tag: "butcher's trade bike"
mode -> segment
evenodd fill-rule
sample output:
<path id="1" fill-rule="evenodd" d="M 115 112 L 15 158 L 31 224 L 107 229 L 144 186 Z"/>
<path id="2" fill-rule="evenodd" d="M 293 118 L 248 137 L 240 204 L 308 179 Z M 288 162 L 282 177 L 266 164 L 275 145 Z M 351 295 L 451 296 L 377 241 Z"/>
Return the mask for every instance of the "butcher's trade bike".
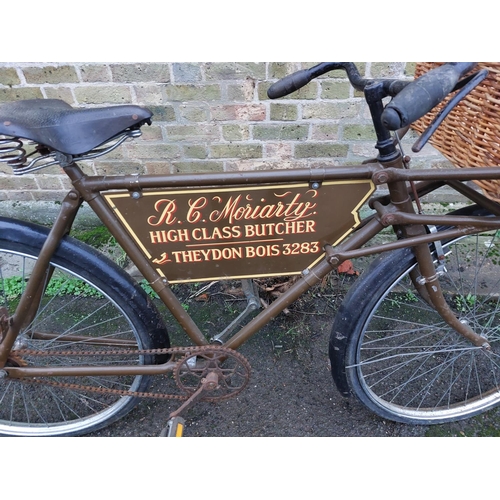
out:
<path id="1" fill-rule="evenodd" d="M 353 87 L 364 92 L 376 131 L 378 158 L 356 166 L 162 175 L 85 175 L 77 162 L 104 155 L 128 139 L 138 137 L 153 113 L 136 104 L 77 110 L 59 99 L 21 100 L 0 105 L 0 160 L 20 176 L 57 163 L 72 183 L 51 230 L 12 218 L 0 218 L 0 434 L 18 436 L 82 435 L 105 426 L 125 415 L 145 396 L 179 401 L 164 435 L 182 435 L 184 412 L 197 401 L 219 401 L 238 395 L 248 383 L 251 364 L 236 350 L 294 301 L 349 259 L 374 255 L 370 268 L 352 285 L 333 322 L 329 348 L 332 376 L 339 391 L 346 396 L 353 394 L 377 415 L 399 422 L 429 424 L 468 418 L 500 403 L 499 334 L 500 206 L 467 183 L 471 180 L 500 179 L 500 168 L 409 169 L 399 144 L 405 128 L 454 93 L 442 112 L 419 139 L 416 149 L 426 142 L 450 110 L 487 75 L 484 70 L 474 72 L 475 63 L 446 63 L 415 80 L 363 79 L 353 63 L 322 63 L 277 81 L 268 90 L 269 98 L 283 97 L 329 71 L 344 69 Z M 185 332 L 188 346 L 171 346 L 164 320 L 143 288 L 111 260 L 68 235 L 83 202 L 93 210 Z M 220 280 L 240 280 L 248 304 L 234 321 L 214 336 L 195 322 L 174 292 L 176 283 L 212 282 Z M 471 205 L 446 215 L 427 215 L 421 209 L 420 199 L 446 185 L 471 201 Z M 292 285 L 266 308 L 261 309 L 253 279 L 295 275 Z M 167 374 L 175 381 L 175 391 L 147 392 L 151 377 Z M 385 244 L 372 241 L 385 228 L 394 228 L 394 238 Z M 387 185 L 388 195 L 372 196 L 379 185 Z M 362 219 L 359 211 L 366 202 L 372 210 Z"/>

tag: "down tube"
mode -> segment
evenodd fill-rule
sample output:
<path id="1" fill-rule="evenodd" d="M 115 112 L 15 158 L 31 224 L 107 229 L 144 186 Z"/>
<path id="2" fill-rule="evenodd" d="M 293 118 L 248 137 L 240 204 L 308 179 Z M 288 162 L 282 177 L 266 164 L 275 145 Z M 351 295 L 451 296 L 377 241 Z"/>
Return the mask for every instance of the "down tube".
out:
<path id="1" fill-rule="evenodd" d="M 301 278 L 284 293 L 251 321 L 229 340 L 224 345 L 224 347 L 237 349 L 299 297 L 313 286 L 320 282 L 326 275 L 336 269 L 324 259 L 308 272 L 303 274 Z M 357 232 L 352 235 L 342 246 L 342 251 L 346 251 L 361 247 L 381 231 L 384 227 L 375 219 L 373 219 Z"/>

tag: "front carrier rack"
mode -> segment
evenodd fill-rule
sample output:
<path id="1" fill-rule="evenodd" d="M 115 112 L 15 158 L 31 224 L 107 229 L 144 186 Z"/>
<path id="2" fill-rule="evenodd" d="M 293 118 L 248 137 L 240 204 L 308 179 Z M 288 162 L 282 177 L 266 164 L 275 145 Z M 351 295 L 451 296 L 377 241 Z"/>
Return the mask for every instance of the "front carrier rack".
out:
<path id="1" fill-rule="evenodd" d="M 77 155 L 70 155 L 59 152 L 42 145 L 29 141 L 26 145 L 35 146 L 34 150 L 29 153 L 26 152 L 25 145 L 22 138 L 5 136 L 0 136 L 0 163 L 5 163 L 12 167 L 14 175 L 22 175 L 34 172 L 39 170 L 56 164 L 64 167 L 74 162 L 86 160 L 92 160 L 108 153 L 115 149 L 128 139 L 136 138 L 142 135 L 141 130 L 137 128 L 129 129 L 115 136 L 91 151 Z"/>

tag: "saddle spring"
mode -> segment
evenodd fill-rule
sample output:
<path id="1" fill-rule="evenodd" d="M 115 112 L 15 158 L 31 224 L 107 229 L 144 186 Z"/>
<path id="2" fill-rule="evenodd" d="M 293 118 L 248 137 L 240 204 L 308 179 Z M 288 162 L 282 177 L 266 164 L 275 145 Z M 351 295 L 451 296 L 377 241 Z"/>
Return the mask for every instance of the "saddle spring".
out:
<path id="1" fill-rule="evenodd" d="M 24 148 L 24 143 L 20 138 L 4 136 L 0 136 L 0 163 L 5 163 L 12 167 L 14 175 L 21 175 L 33 172 L 52 165 L 59 164 L 62 168 L 75 161 L 90 160 L 106 154 L 115 149 L 126 140 L 136 138 L 141 136 L 141 130 L 133 128 L 118 134 L 96 148 L 86 153 L 74 156 L 68 155 L 54 151 L 42 145 L 30 141 L 29 144 L 34 146 L 34 150 L 28 154 Z M 37 155 L 27 163 L 32 155 Z"/>
<path id="2" fill-rule="evenodd" d="M 0 136 L 0 163 L 6 163 L 14 169 L 23 166 L 26 161 L 26 152 L 23 146 L 23 142 L 17 138 L 4 136 Z"/>
<path id="3" fill-rule="evenodd" d="M 0 163 L 5 163 L 12 167 L 14 175 L 20 175 L 37 170 L 56 163 L 53 153 L 49 153 L 48 149 L 35 143 L 30 141 L 28 145 L 33 146 L 33 151 L 27 153 L 23 140 L 17 137 L 0 136 Z M 28 160 L 32 155 L 37 155 L 29 163 Z"/>

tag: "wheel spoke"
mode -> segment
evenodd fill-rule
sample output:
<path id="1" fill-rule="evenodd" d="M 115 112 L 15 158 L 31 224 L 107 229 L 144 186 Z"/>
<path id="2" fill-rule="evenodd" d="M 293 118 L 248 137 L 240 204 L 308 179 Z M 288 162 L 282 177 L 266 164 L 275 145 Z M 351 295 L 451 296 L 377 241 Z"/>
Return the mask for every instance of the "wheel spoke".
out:
<path id="1" fill-rule="evenodd" d="M 117 293 L 111 279 L 101 285 L 91 283 L 92 275 L 99 279 L 101 271 L 92 272 L 95 255 L 90 255 L 84 263 L 71 258 L 60 263 L 55 260 L 51 265 L 53 269 L 30 325 L 26 326 L 16 341 L 16 349 L 49 352 L 54 351 L 54 355 L 37 356 L 29 354 L 19 360 L 29 366 L 51 367 L 56 366 L 102 366 L 142 364 L 150 357 L 142 355 L 104 355 L 99 352 L 131 347 L 149 349 L 156 347 L 149 338 L 143 319 L 137 315 L 129 317 L 130 305 L 121 297 L 134 296 L 136 292 Z M 128 412 L 137 403 L 136 399 L 115 394 L 92 392 L 68 386 L 55 387 L 0 378 L 0 435 L 77 435 L 99 428 Z M 36 252 L 24 245 L 2 240 L 1 235 L 9 232 L 0 232 L 0 304 L 13 314 L 36 260 Z M 140 392 L 147 390 L 147 376 L 94 376 L 85 378 L 59 377 L 56 382 L 101 388 Z M 72 351 L 72 356 L 63 356 L 62 351 Z M 17 360 L 14 350 L 12 360 Z"/>
<path id="2" fill-rule="evenodd" d="M 415 265 L 412 256 L 406 252 L 404 259 L 396 256 L 384 262 L 387 278 L 377 281 L 368 275 L 349 296 L 345 309 L 354 311 L 343 315 L 353 318 L 360 314 L 360 299 L 372 293 L 370 309 L 362 310 L 353 334 L 345 333 L 349 326 L 334 327 L 333 331 L 339 336 L 338 328 L 349 338 L 346 371 L 351 388 L 363 403 L 382 416 L 403 422 L 424 423 L 444 422 L 467 417 L 487 410 L 500 403 L 500 264 L 500 246 L 496 231 L 479 235 L 467 236 L 444 246 L 446 255 L 446 272 L 440 280 L 445 299 L 458 319 L 487 340 L 492 349 L 476 347 L 446 324 L 437 312 L 414 289 L 409 275 Z M 377 276 L 384 275 L 379 269 Z"/>

